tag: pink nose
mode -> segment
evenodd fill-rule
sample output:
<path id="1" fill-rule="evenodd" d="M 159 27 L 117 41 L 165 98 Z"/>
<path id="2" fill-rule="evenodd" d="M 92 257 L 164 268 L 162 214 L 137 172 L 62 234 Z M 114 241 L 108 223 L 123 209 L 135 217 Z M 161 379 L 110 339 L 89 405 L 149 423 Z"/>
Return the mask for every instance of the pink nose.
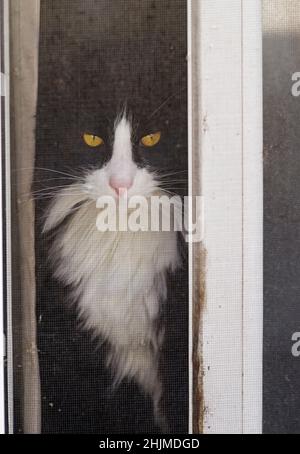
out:
<path id="1" fill-rule="evenodd" d="M 115 177 L 111 177 L 109 183 L 112 188 L 117 194 L 118 195 L 120 195 L 120 191 L 121 193 L 123 189 L 127 189 L 126 190 L 130 189 L 133 183 L 134 182 L 130 179 L 122 179 Z"/>

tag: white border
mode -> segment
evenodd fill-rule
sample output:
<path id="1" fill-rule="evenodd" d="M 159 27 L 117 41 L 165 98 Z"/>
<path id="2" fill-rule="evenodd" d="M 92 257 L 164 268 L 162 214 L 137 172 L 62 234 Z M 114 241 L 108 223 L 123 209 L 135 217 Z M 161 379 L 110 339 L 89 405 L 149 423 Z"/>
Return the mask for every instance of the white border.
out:
<path id="1" fill-rule="evenodd" d="M 205 203 L 204 214 L 205 232 L 204 245 L 207 254 L 206 271 L 206 304 L 202 317 L 204 413 L 204 433 L 220 434 L 262 433 L 262 333 L 263 311 L 262 288 L 262 214 L 263 210 L 262 169 L 262 58 L 261 0 L 200 0 L 199 4 L 199 62 L 201 153 L 201 185 Z"/>

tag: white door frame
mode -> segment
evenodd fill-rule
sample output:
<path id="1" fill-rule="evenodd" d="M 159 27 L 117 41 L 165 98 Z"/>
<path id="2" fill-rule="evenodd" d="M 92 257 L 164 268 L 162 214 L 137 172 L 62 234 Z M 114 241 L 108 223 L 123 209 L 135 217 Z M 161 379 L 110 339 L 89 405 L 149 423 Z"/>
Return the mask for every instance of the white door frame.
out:
<path id="1" fill-rule="evenodd" d="M 263 216 L 262 121 L 262 51 L 261 0 L 189 0 L 196 3 L 198 19 L 198 79 L 200 107 L 199 118 L 201 165 L 200 175 L 202 195 L 204 199 L 204 238 L 203 243 L 206 253 L 205 289 L 206 299 L 201 325 L 203 377 L 204 415 L 204 433 L 262 433 L 262 330 L 263 322 L 262 261 Z"/>

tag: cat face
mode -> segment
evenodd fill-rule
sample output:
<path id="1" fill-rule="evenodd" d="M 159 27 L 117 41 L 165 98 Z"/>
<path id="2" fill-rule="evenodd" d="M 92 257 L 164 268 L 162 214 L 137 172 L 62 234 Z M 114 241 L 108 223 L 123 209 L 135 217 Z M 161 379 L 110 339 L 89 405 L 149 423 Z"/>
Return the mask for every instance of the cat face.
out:
<path id="1" fill-rule="evenodd" d="M 147 197 L 151 196 L 158 188 L 160 184 L 158 173 L 151 166 L 151 159 L 147 155 L 159 153 L 159 143 L 162 135 L 159 131 L 148 134 L 138 139 L 134 134 L 132 124 L 129 118 L 124 114 L 115 121 L 113 137 L 111 144 L 106 144 L 104 139 L 96 134 L 86 133 L 83 134 L 83 140 L 87 148 L 86 153 L 103 155 L 102 160 L 106 161 L 101 168 L 94 170 L 87 174 L 85 186 L 87 191 L 91 194 L 92 198 L 97 198 L 103 195 L 109 195 L 118 199 L 126 191 L 128 196 L 139 195 Z"/>
<path id="2" fill-rule="evenodd" d="M 157 110 L 161 102 L 154 105 L 155 115 L 151 116 L 154 108 L 139 108 L 137 101 L 128 109 L 117 116 L 97 103 L 93 102 L 74 104 L 65 103 L 65 108 L 51 118 L 51 122 L 41 126 L 37 148 L 44 151 L 39 153 L 35 175 L 34 195 L 38 201 L 37 208 L 38 212 L 37 219 L 43 224 L 45 216 L 57 201 L 61 198 L 61 206 L 56 211 L 53 219 L 48 219 L 47 226 L 42 225 L 42 230 L 49 230 L 57 226 L 77 210 L 81 203 L 92 202 L 96 206 L 102 197 L 111 197 L 118 203 L 121 197 L 127 195 L 129 203 L 132 196 L 140 196 L 147 198 L 152 196 L 163 195 L 170 197 L 187 195 L 187 128 L 182 113 L 178 114 L 178 99 L 173 98 L 171 103 L 163 105 L 163 109 Z M 93 222 L 95 223 L 99 209 L 94 214 Z M 83 99 L 96 100 L 93 96 Z M 185 107 L 185 95 L 181 99 Z"/>
<path id="3" fill-rule="evenodd" d="M 187 147 L 184 141 L 180 142 L 177 137 L 183 133 L 179 131 L 177 135 L 167 119 L 161 115 L 148 121 L 123 112 L 112 121 L 99 116 L 99 109 L 78 108 L 76 118 L 70 116 L 69 123 L 66 127 L 66 120 L 57 130 L 57 145 L 61 150 L 61 154 L 69 157 L 61 162 L 68 165 L 68 171 L 75 168 L 80 178 L 80 182 L 84 181 L 85 191 L 89 194 L 90 198 L 97 199 L 101 196 L 112 196 L 117 200 L 125 189 L 129 198 L 136 195 L 148 197 L 155 193 L 158 188 L 164 189 L 168 195 L 186 195 L 187 166 Z M 60 167 L 60 171 L 64 171 L 64 167 Z"/>
<path id="4" fill-rule="evenodd" d="M 163 189 L 167 195 L 187 196 L 187 174 L 188 160 L 186 102 L 186 92 L 176 86 L 174 93 L 157 93 L 145 99 L 141 94 L 126 101 L 125 95 L 108 103 L 103 93 L 94 86 L 88 88 L 80 86 L 77 98 L 66 93 L 60 101 L 56 98 L 42 105 L 41 110 L 45 109 L 47 114 L 40 117 L 52 120 L 39 121 L 38 130 L 37 150 L 39 150 L 35 180 L 40 183 L 34 186 L 37 194 L 42 189 L 42 196 L 47 193 L 48 199 L 44 197 L 38 207 L 44 210 L 50 198 L 63 186 L 79 182 L 85 185 L 84 189 L 91 199 L 97 200 L 101 196 L 111 196 L 118 200 L 121 190 L 126 188 L 128 197 L 137 196 L 149 197 L 159 189 Z"/>

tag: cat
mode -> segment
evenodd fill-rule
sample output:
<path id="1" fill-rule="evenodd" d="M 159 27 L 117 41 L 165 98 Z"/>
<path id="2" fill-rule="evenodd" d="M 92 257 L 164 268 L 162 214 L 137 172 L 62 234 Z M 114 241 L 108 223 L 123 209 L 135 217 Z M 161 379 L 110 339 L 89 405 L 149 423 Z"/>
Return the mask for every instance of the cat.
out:
<path id="1" fill-rule="evenodd" d="M 159 325 L 160 307 L 167 298 L 167 273 L 176 271 L 180 264 L 180 255 L 178 243 L 178 235 L 175 230 L 154 232 L 150 230 L 141 232 L 99 231 L 96 227 L 97 210 L 96 203 L 101 196 L 111 196 L 117 202 L 122 195 L 121 191 L 125 189 L 129 198 L 135 195 L 143 196 L 148 199 L 157 194 L 169 195 L 171 193 L 164 189 L 165 183 L 157 171 L 143 165 L 143 154 L 151 153 L 150 149 L 158 145 L 161 133 L 155 131 L 141 138 L 134 136 L 130 117 L 124 113 L 115 120 L 113 139 L 111 146 L 106 146 L 107 160 L 102 167 L 87 171 L 79 181 L 59 190 L 48 208 L 44 226 L 44 233 L 56 229 L 55 238 L 49 253 L 55 268 L 54 276 L 63 284 L 72 288 L 72 299 L 76 301 L 80 319 L 85 327 L 99 337 L 107 341 L 110 348 L 106 364 L 114 370 L 114 385 L 118 385 L 123 379 L 134 379 L 145 394 L 149 394 L 152 399 L 155 421 L 163 431 L 167 431 L 167 423 L 160 407 L 163 390 L 159 369 L 159 357 L 164 337 L 163 328 Z M 105 151 L 104 140 L 93 132 L 92 134 L 84 133 L 82 139 L 88 147 L 98 149 L 99 154 Z M 174 215 L 180 216 L 180 212 Z"/>
<path id="2" fill-rule="evenodd" d="M 128 197 L 158 194 L 185 196 L 187 192 L 187 81 L 186 3 L 182 0 L 162 1 L 144 0 L 142 9 L 140 0 L 96 0 L 81 1 L 55 0 L 42 2 L 35 172 L 33 189 L 36 200 L 36 263 L 38 342 L 42 392 L 43 432 L 120 433 L 167 431 L 186 434 L 188 421 L 188 279 L 186 246 L 179 232 L 100 232 L 95 222 L 102 210 L 96 205 L 100 195 L 109 196 L 117 202 L 122 199 L 119 186 L 126 190 Z"/>

